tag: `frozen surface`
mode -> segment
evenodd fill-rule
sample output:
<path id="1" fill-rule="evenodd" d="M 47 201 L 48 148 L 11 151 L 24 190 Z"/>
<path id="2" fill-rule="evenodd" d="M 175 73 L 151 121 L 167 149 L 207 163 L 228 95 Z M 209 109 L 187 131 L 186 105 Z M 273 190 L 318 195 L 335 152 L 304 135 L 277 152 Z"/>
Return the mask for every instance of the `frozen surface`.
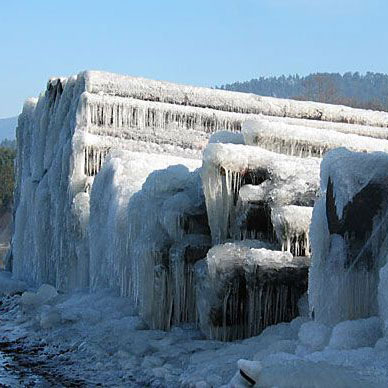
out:
<path id="1" fill-rule="evenodd" d="M 238 339 L 255 335 L 271 324 L 292 319 L 298 314 L 297 302 L 307 288 L 307 265 L 305 261 L 296 259 L 288 252 L 275 251 L 270 244 L 256 240 L 246 240 L 241 242 L 227 243 L 213 247 L 208 253 L 206 259 L 198 263 L 196 267 L 197 300 L 200 326 L 209 338 L 224 340 Z"/>
<path id="2" fill-rule="evenodd" d="M 245 143 L 251 145 L 257 145 L 268 150 L 293 156 L 306 157 L 321 157 L 330 150 L 340 147 L 345 147 L 353 151 L 367 152 L 376 151 L 388 151 L 388 141 L 369 137 L 361 136 L 355 134 L 343 133 L 328 129 L 323 129 L 293 125 L 261 119 L 257 120 L 246 120 L 243 124 L 242 130 L 244 137 Z"/>
<path id="3" fill-rule="evenodd" d="M 128 205 L 134 194 L 140 191 L 147 178 L 153 171 L 161 170 L 173 165 L 186 165 L 192 170 L 200 166 L 200 161 L 166 155 L 150 154 L 115 150 L 109 156 L 102 170 L 96 177 L 91 194 L 91 214 L 89 226 L 90 250 L 90 283 L 93 290 L 108 287 L 119 290 L 122 286 L 120 282 L 124 274 L 120 271 L 128 264 L 128 235 L 131 231 L 131 216 L 128 212 Z M 173 228 L 176 221 L 168 226 Z"/>
<path id="4" fill-rule="evenodd" d="M 306 118 L 328 121 L 374 125 L 384 127 L 388 126 L 388 114 L 384 112 L 377 112 L 351 108 L 343 106 L 325 104 L 313 102 L 305 102 L 265 97 L 249 94 L 210 89 L 185 85 L 179 85 L 167 82 L 147 80 L 146 79 L 96 71 L 90 71 L 82 74 L 88 92 L 125 97 L 131 97 L 143 100 L 148 100 L 203 107 L 209 107 L 221 110 L 245 113 L 260 113 L 272 116 Z"/>
<path id="5" fill-rule="evenodd" d="M 212 237 L 214 243 L 222 242 L 229 238 L 240 239 L 240 227 L 235 228 L 235 224 L 239 222 L 239 213 L 243 214 L 248 210 L 245 205 L 248 202 L 267 202 L 271 207 L 289 205 L 312 206 L 319 186 L 319 169 L 320 161 L 316 158 L 309 158 L 303 159 L 274 153 L 257 147 L 231 144 L 209 144 L 204 153 L 202 170 L 201 174 Z M 261 236 L 247 236 L 256 238 Z"/>
<path id="6" fill-rule="evenodd" d="M 273 208 L 271 212 L 271 218 L 278 241 L 280 241 L 282 246 L 282 250 L 291 252 L 296 256 L 309 255 L 310 246 L 309 241 L 309 230 L 312 214 L 312 207 L 307 207 L 290 205 L 288 206 Z"/>
<path id="7" fill-rule="evenodd" d="M 59 295 L 45 303 L 39 303 L 27 309 L 22 306 L 20 294 L 2 296 L 0 309 L 2 320 L 0 324 L 3 338 L 11 342 L 17 340 L 15 344 L 22 353 L 34 352 L 43 367 L 62 376 L 79 380 L 87 386 L 138 386 L 189 387 L 193 386 L 220 387 L 229 383 L 239 368 L 259 378 L 258 387 L 278 386 L 283 387 L 385 387 L 388 383 L 386 364 L 388 360 L 388 343 L 385 337 L 380 338 L 374 348 L 370 341 L 367 347 L 352 349 L 326 349 L 312 351 L 314 344 L 327 342 L 327 336 L 323 341 L 316 338 L 324 332 L 320 326 L 303 318 L 297 318 L 291 322 L 269 327 L 259 336 L 232 343 L 225 343 L 207 340 L 191 326 L 174 327 L 170 332 L 149 329 L 126 298 L 120 298 L 101 291 L 95 294 L 76 293 Z M 0 272 L 0 291 L 2 295 L 12 288 L 22 291 L 26 286 L 11 279 L 9 273 Z M 364 343 L 357 329 L 344 334 L 343 343 Z M 374 327 L 373 319 L 366 323 L 362 320 L 351 323 L 355 327 Z M 234 381 L 236 386 L 241 383 L 239 372 Z M 30 289 L 31 293 L 36 294 L 36 290 Z M 239 361 L 243 359 L 256 362 Z"/>
<path id="8" fill-rule="evenodd" d="M 310 231 L 312 250 L 312 265 L 310 269 L 309 295 L 310 307 L 314 312 L 317 320 L 324 323 L 335 323 L 345 320 L 370 317 L 378 314 L 379 309 L 384 312 L 384 302 L 378 306 L 378 287 L 383 301 L 382 287 L 378 271 L 386 264 L 387 240 L 387 188 L 386 184 L 388 161 L 386 153 L 354 153 L 344 149 L 338 149 L 328 153 L 321 164 L 321 199 L 315 204 Z"/>
<path id="9" fill-rule="evenodd" d="M 376 126 L 372 126 L 348 123 L 344 123 L 325 121 L 287 117 L 282 117 L 259 115 L 253 115 L 246 118 L 255 120 L 260 119 L 267 120 L 273 122 L 306 127 L 322 129 L 339 132 L 347 134 L 352 134 L 369 137 L 381 139 L 388 139 L 388 129 Z"/>
<path id="10" fill-rule="evenodd" d="M 387 154 L 382 152 L 377 152 L 369 154 L 352 152 L 346 149 L 342 148 L 328 153 L 322 162 L 321 169 L 321 191 L 325 194 L 330 177 L 333 182 L 340 182 L 340 184 L 335 184 L 333 188 L 336 207 L 338 217 L 341 218 L 344 206 L 348 203 L 351 202 L 355 195 L 359 192 L 371 182 L 376 181 L 381 181 L 387 176 L 388 160 Z"/>
<path id="11" fill-rule="evenodd" d="M 228 344 L 208 340 L 188 323 L 200 320 L 212 319 L 212 325 L 202 325 L 204 331 L 212 338 L 231 339 L 255 334 L 269 324 L 294 318 L 306 289 L 291 290 L 302 282 L 291 277 L 307 267 L 308 259 L 294 256 L 308 255 L 310 210 L 318 194 L 319 159 L 291 157 L 245 144 L 240 129 L 245 119 L 266 120 L 264 146 L 300 156 L 319 155 L 339 145 L 356 150 L 386 150 L 385 140 L 388 114 L 315 103 L 284 100 L 173 84 L 99 72 L 85 72 L 73 77 L 51 79 L 40 98 L 28 100 L 19 118 L 15 207 L 15 229 L 8 264 L 13 266 L 13 277 L 41 287 L 33 289 L 11 279 L 10 273 L 0 272 L 1 332 L 12 341 L 17 339 L 27 351 L 44 348 L 38 357 L 64 373 L 84 380 L 89 385 L 218 387 L 228 383 L 239 369 L 258 381 L 258 386 L 387 386 L 388 343 L 385 281 L 386 275 L 387 221 L 380 213 L 373 219 L 370 240 L 377 266 L 359 268 L 358 257 L 350 265 L 345 259 L 353 234 L 334 233 L 327 217 L 326 193 L 331 191 L 337 219 L 347 214 L 348 204 L 359 199 L 358 194 L 370 185 L 386 180 L 387 162 L 384 153 L 353 154 L 344 149 L 328 152 L 322 164 L 321 196 L 314 209 L 310 231 L 313 253 L 309 297 L 313 321 L 309 321 L 306 313 L 290 322 L 268 327 L 260 336 Z M 254 219 L 264 223 L 267 242 L 236 242 L 214 247 L 202 262 L 210 245 L 208 215 L 213 243 L 264 236 Z M 211 139 L 205 151 L 201 178 L 198 169 L 203 149 Z M 96 294 L 73 291 L 90 287 Z M 201 281 L 196 293 L 194 270 Z M 235 385 L 242 383 L 238 374 Z M 272 281 L 282 279 L 272 288 Z"/>
<path id="12" fill-rule="evenodd" d="M 333 330 L 328 347 L 332 349 L 354 349 L 366 347 L 374 347 L 378 339 L 382 336 L 381 327 L 381 320 L 377 317 L 370 317 L 372 318 L 358 320 L 341 322 L 334 327 Z"/>

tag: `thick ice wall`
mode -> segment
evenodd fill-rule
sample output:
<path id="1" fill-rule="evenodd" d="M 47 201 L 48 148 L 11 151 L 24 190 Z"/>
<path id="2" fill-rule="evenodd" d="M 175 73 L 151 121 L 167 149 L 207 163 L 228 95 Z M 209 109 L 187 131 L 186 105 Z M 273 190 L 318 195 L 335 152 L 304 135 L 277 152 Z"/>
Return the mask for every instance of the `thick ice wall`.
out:
<path id="1" fill-rule="evenodd" d="M 84 248 L 84 240 L 76 211 L 78 205 L 72 202 L 78 190 L 73 190 L 72 177 L 75 167 L 74 162 L 73 135 L 75 131 L 79 97 L 84 89 L 83 77 L 66 79 L 54 79 L 49 82 L 45 93 L 41 95 L 35 106 L 28 101 L 21 115 L 17 130 L 17 139 L 18 143 L 17 158 L 15 214 L 15 230 L 12 243 L 13 263 L 14 276 L 34 283 L 47 282 L 64 289 L 78 285 L 85 285 L 82 271 L 86 259 L 81 252 Z"/>
<path id="2" fill-rule="evenodd" d="M 204 257 L 210 246 L 210 240 L 205 207 L 198 172 L 193 170 L 200 165 L 200 161 L 170 156 L 122 151 L 113 151 L 95 179 L 91 194 L 91 213 L 89 226 L 90 246 L 90 281 L 93 289 L 104 287 L 114 288 L 123 296 L 130 296 L 139 308 L 140 312 L 152 328 L 168 329 L 173 321 L 177 323 L 196 319 L 192 269 L 196 260 Z M 189 307 L 185 301 L 192 303 Z"/>
<path id="3" fill-rule="evenodd" d="M 95 179 L 91 193 L 91 210 L 89 228 L 90 250 L 90 283 L 93 290 L 106 287 L 120 289 L 123 285 L 123 276 L 122 269 L 128 264 L 129 234 L 131 230 L 131 215 L 128 211 L 129 202 L 135 193 L 140 192 L 147 178 L 153 171 L 164 169 L 171 165 L 184 164 L 193 169 L 199 166 L 201 161 L 164 155 L 152 154 L 119 150 L 113 150 L 109 155 L 102 169 Z M 143 217 L 145 222 L 147 214 L 143 212 Z M 156 213 L 147 215 L 153 217 Z"/>
<path id="4" fill-rule="evenodd" d="M 319 159 L 313 158 L 302 159 L 278 154 L 257 147 L 228 144 L 209 144 L 204 152 L 203 167 L 201 173 L 202 180 L 213 243 L 223 242 L 230 238 L 239 239 L 248 237 L 241 236 L 242 225 L 245 221 L 241 217 L 248 212 L 252 203 L 258 205 L 265 203 L 267 207 L 290 205 L 312 206 L 319 187 Z"/>
<path id="5" fill-rule="evenodd" d="M 227 243 L 213 247 L 208 253 L 206 259 L 196 263 L 197 306 L 201 330 L 210 338 L 225 341 L 245 338 L 258 334 L 267 326 L 281 322 L 292 320 L 298 313 L 297 303 L 302 294 L 307 290 L 308 258 L 295 258 L 288 252 L 273 251 L 270 244 L 255 240 L 246 240 L 241 242 Z"/>
<path id="6" fill-rule="evenodd" d="M 312 247 L 312 263 L 309 282 L 309 298 L 310 308 L 319 322 L 332 324 L 343 320 L 363 318 L 379 314 L 377 292 L 379 281 L 379 270 L 386 262 L 388 223 L 387 219 L 388 191 L 387 178 L 388 158 L 386 153 L 354 153 L 344 149 L 338 149 L 328 153 L 321 165 L 321 184 L 322 196 L 314 209 L 310 235 Z"/>
<path id="7" fill-rule="evenodd" d="M 346 133 L 341 133 L 332 130 L 293 125 L 261 119 L 248 120 L 243 123 L 242 131 L 244 136 L 245 143 L 249 145 L 257 145 L 268 150 L 293 156 L 304 157 L 322 157 L 325 153 L 334 148 L 345 147 L 353 151 L 367 152 L 378 151 L 382 151 L 386 152 L 388 149 L 388 141 L 380 139 L 370 138 L 353 134 Z"/>
<path id="8" fill-rule="evenodd" d="M 304 102 L 293 100 L 280 99 L 249 94 L 204 88 L 185 85 L 180 85 L 162 81 L 154 81 L 145 79 L 95 71 L 83 72 L 88 93 L 103 94 L 125 97 L 131 97 L 142 100 L 156 101 L 182 105 L 188 105 L 242 113 L 265 114 L 271 116 L 306 118 L 327 121 L 364 124 L 384 127 L 388 127 L 388 114 L 384 112 L 378 112 L 313 102 Z"/>

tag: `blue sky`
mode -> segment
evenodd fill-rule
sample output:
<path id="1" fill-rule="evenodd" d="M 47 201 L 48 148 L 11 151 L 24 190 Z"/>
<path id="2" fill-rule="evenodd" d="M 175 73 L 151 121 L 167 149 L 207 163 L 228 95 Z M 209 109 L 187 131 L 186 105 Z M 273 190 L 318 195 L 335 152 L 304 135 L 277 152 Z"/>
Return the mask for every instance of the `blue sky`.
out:
<path id="1" fill-rule="evenodd" d="M 388 31 L 387 26 L 388 0 L 195 0 L 136 0 L 112 0 L 106 1 L 92 0 L 18 0 L 4 1 L 0 5 L 0 118 L 19 114 L 25 98 L 39 94 L 45 87 L 48 77 L 74 74 L 86 69 L 97 69 L 172 81 L 207 86 L 271 75 L 292 74 L 306 74 L 319 71 L 339 72 L 352 71 L 388 72 Z"/>

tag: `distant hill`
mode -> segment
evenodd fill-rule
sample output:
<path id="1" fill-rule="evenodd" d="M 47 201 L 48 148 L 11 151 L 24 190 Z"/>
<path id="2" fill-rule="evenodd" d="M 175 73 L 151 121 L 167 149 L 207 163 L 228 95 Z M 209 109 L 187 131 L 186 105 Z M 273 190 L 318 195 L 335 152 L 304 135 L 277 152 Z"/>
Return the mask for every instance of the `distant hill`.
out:
<path id="1" fill-rule="evenodd" d="M 243 82 L 237 82 L 216 87 L 219 89 L 252 93 L 265 96 L 269 96 L 302 100 L 308 100 L 336 104 L 341 104 L 359 108 L 388 111 L 388 74 L 367 72 L 364 76 L 357 72 L 354 73 L 348 72 L 342 75 L 338 73 L 316 73 L 303 77 L 296 75 L 273 77 L 262 77 Z"/>
<path id="2" fill-rule="evenodd" d="M 18 116 L 15 117 L 7 118 L 0 119 L 0 142 L 5 139 L 14 140 L 16 135 L 15 133 L 16 125 L 17 127 Z"/>

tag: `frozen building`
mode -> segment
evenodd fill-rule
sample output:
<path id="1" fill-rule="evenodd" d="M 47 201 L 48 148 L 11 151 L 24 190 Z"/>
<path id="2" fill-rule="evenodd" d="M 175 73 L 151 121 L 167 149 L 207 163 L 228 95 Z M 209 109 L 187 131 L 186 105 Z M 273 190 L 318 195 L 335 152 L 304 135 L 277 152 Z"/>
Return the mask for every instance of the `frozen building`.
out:
<path id="1" fill-rule="evenodd" d="M 286 100 L 175 84 L 98 72 L 84 72 L 72 77 L 51 79 L 39 98 L 27 100 L 20 116 L 17 131 L 18 150 L 15 201 L 15 228 L 8 263 L 15 277 L 36 284 L 49 283 L 62 290 L 112 288 L 122 295 L 132 298 L 151 327 L 167 329 L 174 323 L 199 321 L 203 331 L 213 338 L 231 339 L 254 335 L 270 324 L 294 318 L 297 314 L 297 301 L 306 290 L 310 248 L 309 231 L 312 208 L 319 192 L 320 157 L 333 148 L 345 146 L 355 151 L 387 151 L 388 114 L 309 102 Z"/>

